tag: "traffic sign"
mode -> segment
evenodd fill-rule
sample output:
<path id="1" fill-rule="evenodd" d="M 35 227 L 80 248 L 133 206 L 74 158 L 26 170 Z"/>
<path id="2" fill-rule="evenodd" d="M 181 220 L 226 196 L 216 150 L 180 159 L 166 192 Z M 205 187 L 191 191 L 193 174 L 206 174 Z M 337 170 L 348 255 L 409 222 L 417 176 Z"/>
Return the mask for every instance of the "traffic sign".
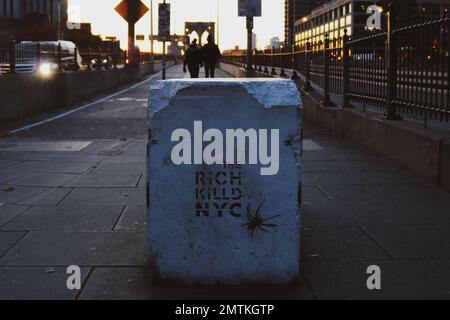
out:
<path id="1" fill-rule="evenodd" d="M 139 20 L 149 11 L 148 7 L 143 4 L 140 0 L 124 0 L 115 7 L 115 11 L 119 13 L 128 23 L 134 24 Z"/>
<path id="2" fill-rule="evenodd" d="M 159 4 L 159 21 L 158 40 L 161 41 L 169 41 L 171 40 L 170 27 L 170 4 L 166 3 L 161 3 L 163 4 Z"/>
<path id="3" fill-rule="evenodd" d="M 244 17 L 258 17 L 262 16 L 262 5 L 261 0 L 239 0 L 238 4 L 239 8 L 239 10 L 238 15 Z"/>

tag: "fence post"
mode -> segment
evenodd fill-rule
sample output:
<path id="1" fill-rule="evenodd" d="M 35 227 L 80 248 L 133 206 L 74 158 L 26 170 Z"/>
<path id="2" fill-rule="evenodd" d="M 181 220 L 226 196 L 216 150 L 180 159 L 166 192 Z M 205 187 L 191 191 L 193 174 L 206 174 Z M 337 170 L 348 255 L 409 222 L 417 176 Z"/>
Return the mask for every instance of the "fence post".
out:
<path id="1" fill-rule="evenodd" d="M 74 49 L 74 69 L 73 67 L 74 71 L 75 71 L 79 70 L 78 59 L 77 61 L 78 53 L 78 49 L 76 46 Z"/>
<path id="2" fill-rule="evenodd" d="M 350 107 L 349 86 L 350 82 L 349 75 L 350 77 L 349 66 L 350 58 L 349 41 L 349 37 L 347 34 L 347 29 L 344 30 L 343 45 L 343 98 L 343 107 L 346 108 Z"/>
<path id="3" fill-rule="evenodd" d="M 280 75 L 281 77 L 285 77 L 287 76 L 284 69 L 284 62 L 283 64 L 284 60 L 284 47 L 282 50 L 280 47 L 280 68 L 281 70 Z"/>
<path id="4" fill-rule="evenodd" d="M 387 119 L 392 120 L 398 120 L 397 112 L 395 102 L 397 94 L 397 49 L 396 36 L 394 31 L 397 27 L 397 16 L 395 10 L 395 4 L 392 2 L 390 2 L 389 7 L 389 11 L 387 14 L 387 40 L 388 62 L 388 70 L 387 79 L 388 87 L 387 91 L 386 108 L 386 115 Z"/>
<path id="5" fill-rule="evenodd" d="M 117 69 L 117 63 L 119 52 L 118 54 L 118 50 L 119 49 L 115 48 L 113 56 L 113 65 L 114 69 Z M 154 58 L 153 54 L 152 56 L 152 60 Z"/>
<path id="6" fill-rule="evenodd" d="M 12 36 L 10 40 L 9 57 L 9 62 L 10 68 L 9 73 L 14 74 L 16 73 L 16 42 L 14 38 Z"/>
<path id="7" fill-rule="evenodd" d="M 296 70 L 296 55 L 295 44 L 293 44 L 292 47 L 292 74 L 291 79 L 294 80 L 298 80 L 299 78 L 299 77 Z"/>
<path id="8" fill-rule="evenodd" d="M 325 106 L 329 106 L 331 105 L 330 96 L 330 52 L 329 47 L 330 49 L 330 43 L 329 34 L 325 34 L 325 37 L 323 51 L 323 56 L 324 78 L 324 99 L 321 103 Z"/>
<path id="9" fill-rule="evenodd" d="M 38 43 L 36 45 L 36 66 L 39 68 L 41 60 L 41 45 L 42 44 Z"/>
<path id="10" fill-rule="evenodd" d="M 102 54 L 102 48 L 100 47 L 98 47 L 97 62 L 98 66 L 98 70 L 100 70 L 103 63 Z M 134 62 L 134 59 L 133 60 Z"/>
<path id="11" fill-rule="evenodd" d="M 306 54 L 305 52 L 306 57 L 305 61 L 306 65 L 305 84 L 303 89 L 306 91 L 312 90 L 310 79 L 310 58 L 311 42 L 308 41 L 306 47 Z"/>
<path id="12" fill-rule="evenodd" d="M 89 47 L 87 51 L 88 51 L 88 70 L 92 70 L 92 61 L 91 48 Z"/>
<path id="13" fill-rule="evenodd" d="M 62 48 L 60 42 L 57 47 L 57 57 L 58 71 L 62 71 Z"/>
<path id="14" fill-rule="evenodd" d="M 275 72 L 274 61 L 275 58 L 274 53 L 275 48 L 276 47 L 272 46 L 271 53 L 271 69 L 272 67 L 271 75 L 275 76 L 276 74 L 277 76 L 276 70 Z"/>

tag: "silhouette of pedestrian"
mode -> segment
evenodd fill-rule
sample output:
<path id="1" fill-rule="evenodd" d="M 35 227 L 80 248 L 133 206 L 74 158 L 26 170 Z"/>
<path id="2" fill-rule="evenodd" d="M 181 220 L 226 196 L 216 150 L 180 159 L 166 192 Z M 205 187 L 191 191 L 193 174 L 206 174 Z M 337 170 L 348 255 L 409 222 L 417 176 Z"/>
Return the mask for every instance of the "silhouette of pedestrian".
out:
<path id="1" fill-rule="evenodd" d="M 216 65 L 218 61 L 221 57 L 222 56 L 219 48 L 214 42 L 212 35 L 209 35 L 207 39 L 208 43 L 201 48 L 202 58 L 205 68 L 205 77 L 208 78 L 210 77 L 213 78 L 215 77 L 215 71 Z"/>
<path id="2" fill-rule="evenodd" d="M 202 64 L 202 60 L 201 51 L 197 45 L 197 41 L 198 40 L 194 39 L 188 49 L 186 50 L 185 55 L 183 71 L 184 72 L 186 73 L 186 67 L 187 65 L 191 76 L 191 78 L 197 78 L 199 77 L 200 65 Z"/>

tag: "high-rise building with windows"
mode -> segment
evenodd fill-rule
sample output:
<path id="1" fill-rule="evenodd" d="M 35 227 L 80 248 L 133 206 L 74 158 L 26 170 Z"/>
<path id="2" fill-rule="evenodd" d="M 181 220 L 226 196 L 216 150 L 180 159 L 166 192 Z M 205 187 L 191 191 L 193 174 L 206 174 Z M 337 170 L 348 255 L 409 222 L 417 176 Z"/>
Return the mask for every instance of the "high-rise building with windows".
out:
<path id="1" fill-rule="evenodd" d="M 65 27 L 67 19 L 68 0 L 0 0 L 0 19 L 23 19 L 30 15 L 37 15 L 47 17 L 52 26 L 60 34 Z"/>
<path id="2" fill-rule="evenodd" d="M 311 13 L 300 18 L 294 22 L 294 41 L 296 45 L 303 46 L 308 42 L 316 43 L 324 40 L 326 33 L 331 40 L 343 37 L 345 30 L 349 36 L 355 36 L 368 32 L 366 29 L 366 22 L 369 16 L 366 9 L 377 1 L 369 0 L 332 0 L 312 10 Z M 425 13 L 431 16 L 448 16 L 450 8 L 450 0 L 411 0 L 402 2 L 402 10 L 398 14 L 409 14 L 415 11 L 417 15 Z"/>
<path id="3" fill-rule="evenodd" d="M 308 15 L 313 9 L 328 1 L 326 0 L 285 0 L 285 45 L 288 46 L 292 45 L 294 38 L 294 25 L 297 20 L 303 17 Z"/>

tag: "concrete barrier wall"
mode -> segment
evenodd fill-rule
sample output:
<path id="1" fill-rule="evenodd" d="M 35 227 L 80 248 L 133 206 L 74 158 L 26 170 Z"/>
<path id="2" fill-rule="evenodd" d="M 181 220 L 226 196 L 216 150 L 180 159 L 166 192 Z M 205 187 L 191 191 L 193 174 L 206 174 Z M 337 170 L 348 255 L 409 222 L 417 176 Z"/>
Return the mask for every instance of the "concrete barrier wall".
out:
<path id="1" fill-rule="evenodd" d="M 144 65 L 139 68 L 130 68 L 114 70 L 98 71 L 74 72 L 55 73 L 50 78 L 44 78 L 37 74 L 20 74 L 0 76 L 0 122 L 11 121 L 58 109 L 67 108 L 75 104 L 89 99 L 96 95 L 106 92 L 124 84 L 142 79 L 145 75 L 157 72 L 162 68 L 158 63 L 154 65 Z"/>
<path id="2" fill-rule="evenodd" d="M 440 171 L 440 183 L 443 188 L 449 191 L 450 191 L 450 139 L 446 139 L 442 142 L 441 147 L 441 155 L 440 164 L 441 162 Z"/>
<path id="3" fill-rule="evenodd" d="M 357 144 L 376 152 L 384 157 L 395 160 L 412 171 L 418 176 L 443 188 L 450 192 L 450 135 L 448 131 L 431 128 L 425 129 L 420 125 L 406 121 L 392 121 L 353 109 L 345 109 L 334 107 L 325 108 L 321 104 L 319 99 L 309 94 L 303 94 L 304 110 L 304 118 L 305 122 L 333 136 L 350 140 Z M 235 75 L 246 76 L 247 70 L 230 64 L 221 63 L 221 68 L 231 74 Z M 251 72 L 247 76 L 255 77 L 264 75 L 258 72 Z"/>
<path id="4" fill-rule="evenodd" d="M 222 70 L 228 73 L 234 77 L 237 78 L 259 77 L 259 75 L 254 71 L 249 71 L 242 68 L 237 67 L 237 66 L 226 63 L 220 62 L 219 65 Z"/>

